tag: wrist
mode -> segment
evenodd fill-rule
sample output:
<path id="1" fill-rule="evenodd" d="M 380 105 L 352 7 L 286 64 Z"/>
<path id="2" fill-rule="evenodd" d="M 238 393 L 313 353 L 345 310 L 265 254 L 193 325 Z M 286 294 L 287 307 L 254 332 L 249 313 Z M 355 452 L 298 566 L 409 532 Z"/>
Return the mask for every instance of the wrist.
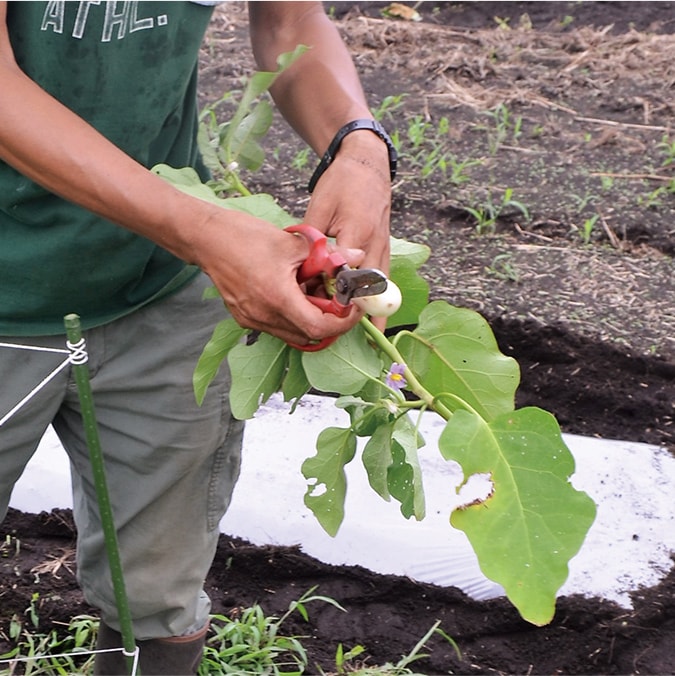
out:
<path id="1" fill-rule="evenodd" d="M 317 182 L 333 161 L 343 144 L 352 145 L 356 140 L 356 133 L 361 140 L 365 136 L 364 132 L 367 131 L 371 134 L 373 139 L 377 138 L 382 145 L 386 148 L 389 168 L 389 177 L 392 182 L 395 178 L 397 165 L 397 152 L 389 136 L 382 126 L 375 120 L 363 118 L 348 123 L 340 128 L 331 142 L 310 180 L 308 187 L 308 192 L 313 192 Z M 345 140 L 354 133 L 349 142 Z"/>

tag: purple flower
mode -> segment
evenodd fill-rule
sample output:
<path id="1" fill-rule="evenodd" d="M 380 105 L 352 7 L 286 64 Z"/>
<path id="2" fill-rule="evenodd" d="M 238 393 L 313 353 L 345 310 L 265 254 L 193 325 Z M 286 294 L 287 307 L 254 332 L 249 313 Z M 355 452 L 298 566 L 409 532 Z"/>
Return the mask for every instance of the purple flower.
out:
<path id="1" fill-rule="evenodd" d="M 391 367 L 388 373 L 385 381 L 387 386 L 397 391 L 401 391 L 408 384 L 404 376 L 405 368 L 405 364 L 392 363 Z"/>

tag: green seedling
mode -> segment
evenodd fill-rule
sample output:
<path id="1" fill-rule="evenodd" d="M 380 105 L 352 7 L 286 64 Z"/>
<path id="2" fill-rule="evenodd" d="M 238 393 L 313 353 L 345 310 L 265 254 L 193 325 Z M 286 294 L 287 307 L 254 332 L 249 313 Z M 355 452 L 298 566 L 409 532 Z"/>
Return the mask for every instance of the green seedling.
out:
<path id="1" fill-rule="evenodd" d="M 661 141 L 657 144 L 657 148 L 661 151 L 664 156 L 661 166 L 665 167 L 675 163 L 675 139 L 671 139 L 668 134 L 664 134 L 661 139 Z"/>
<path id="2" fill-rule="evenodd" d="M 407 94 L 400 94 L 398 95 L 389 95 L 384 98 L 380 104 L 380 105 L 371 110 L 375 119 L 382 122 L 386 119 L 393 121 L 394 117 L 393 113 L 400 109 L 403 105 Z"/>
<path id="3" fill-rule="evenodd" d="M 310 148 L 306 147 L 298 151 L 293 158 L 291 164 L 292 167 L 297 170 L 303 170 L 309 164 Z"/>
<path id="4" fill-rule="evenodd" d="M 663 198 L 668 196 L 675 195 L 675 179 L 672 179 L 665 184 L 649 192 L 646 197 L 638 196 L 637 201 L 641 207 L 652 208 L 656 208 L 663 205 Z"/>
<path id="5" fill-rule="evenodd" d="M 581 213 L 590 205 L 596 202 L 599 198 L 598 196 L 587 191 L 583 196 L 575 195 L 571 196 L 576 204 L 576 209 L 577 213 Z"/>
<path id="6" fill-rule="evenodd" d="M 20 553 L 20 540 L 14 537 L 9 534 L 6 534 L 4 542 L 0 546 L 0 556 L 6 558 L 10 556 L 10 552 L 14 549 L 14 556 L 18 557 Z"/>
<path id="7" fill-rule="evenodd" d="M 593 230 L 594 232 L 595 225 L 600 215 L 596 214 L 593 216 L 585 220 L 581 229 L 580 234 L 582 240 L 585 245 L 588 245 L 591 241 Z"/>
<path id="8" fill-rule="evenodd" d="M 513 199 L 513 189 L 509 188 L 504 191 L 502 199 L 499 203 L 495 203 L 492 199 L 492 195 L 489 195 L 486 201 L 482 204 L 464 208 L 476 221 L 476 233 L 480 235 L 489 234 L 495 232 L 497 220 L 503 215 L 504 211 L 510 208 L 515 208 L 523 215 L 526 220 L 530 218 L 528 209 L 524 204 L 517 200 Z"/>
<path id="9" fill-rule="evenodd" d="M 486 272 L 501 279 L 515 282 L 519 282 L 519 275 L 515 267 L 512 262 L 512 253 L 504 253 L 495 256 L 490 266 L 486 268 Z"/>
<path id="10" fill-rule="evenodd" d="M 491 156 L 495 156 L 502 145 L 508 140 L 515 142 L 522 134 L 522 117 L 518 116 L 514 118 L 505 104 L 501 103 L 482 114 L 490 118 L 491 122 L 487 125 L 476 125 L 476 129 L 485 130 L 487 134 L 488 146 L 489 152 Z"/>

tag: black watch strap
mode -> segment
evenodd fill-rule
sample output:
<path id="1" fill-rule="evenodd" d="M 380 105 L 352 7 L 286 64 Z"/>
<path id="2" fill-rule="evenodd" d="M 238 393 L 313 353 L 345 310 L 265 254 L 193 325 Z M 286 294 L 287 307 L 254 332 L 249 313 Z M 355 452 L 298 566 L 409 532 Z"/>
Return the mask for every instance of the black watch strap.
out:
<path id="1" fill-rule="evenodd" d="M 390 178 L 393 181 L 396 175 L 397 165 L 397 152 L 391 139 L 383 127 L 378 121 L 371 119 L 357 119 L 346 124 L 338 131 L 321 159 L 310 180 L 308 186 L 308 192 L 312 193 L 319 179 L 333 161 L 343 139 L 350 133 L 357 130 L 367 129 L 371 131 L 384 141 L 387 146 L 389 159 Z"/>

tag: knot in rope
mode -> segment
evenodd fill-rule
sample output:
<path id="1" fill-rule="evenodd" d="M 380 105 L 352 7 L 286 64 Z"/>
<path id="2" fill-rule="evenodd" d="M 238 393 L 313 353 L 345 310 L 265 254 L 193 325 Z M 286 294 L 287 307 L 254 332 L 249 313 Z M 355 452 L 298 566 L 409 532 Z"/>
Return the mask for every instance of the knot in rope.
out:
<path id="1" fill-rule="evenodd" d="M 88 360 L 88 355 L 85 340 L 83 336 L 78 342 L 74 344 L 67 340 L 66 344 L 70 352 L 69 357 L 69 362 L 74 365 L 79 365 L 86 364 Z"/>

